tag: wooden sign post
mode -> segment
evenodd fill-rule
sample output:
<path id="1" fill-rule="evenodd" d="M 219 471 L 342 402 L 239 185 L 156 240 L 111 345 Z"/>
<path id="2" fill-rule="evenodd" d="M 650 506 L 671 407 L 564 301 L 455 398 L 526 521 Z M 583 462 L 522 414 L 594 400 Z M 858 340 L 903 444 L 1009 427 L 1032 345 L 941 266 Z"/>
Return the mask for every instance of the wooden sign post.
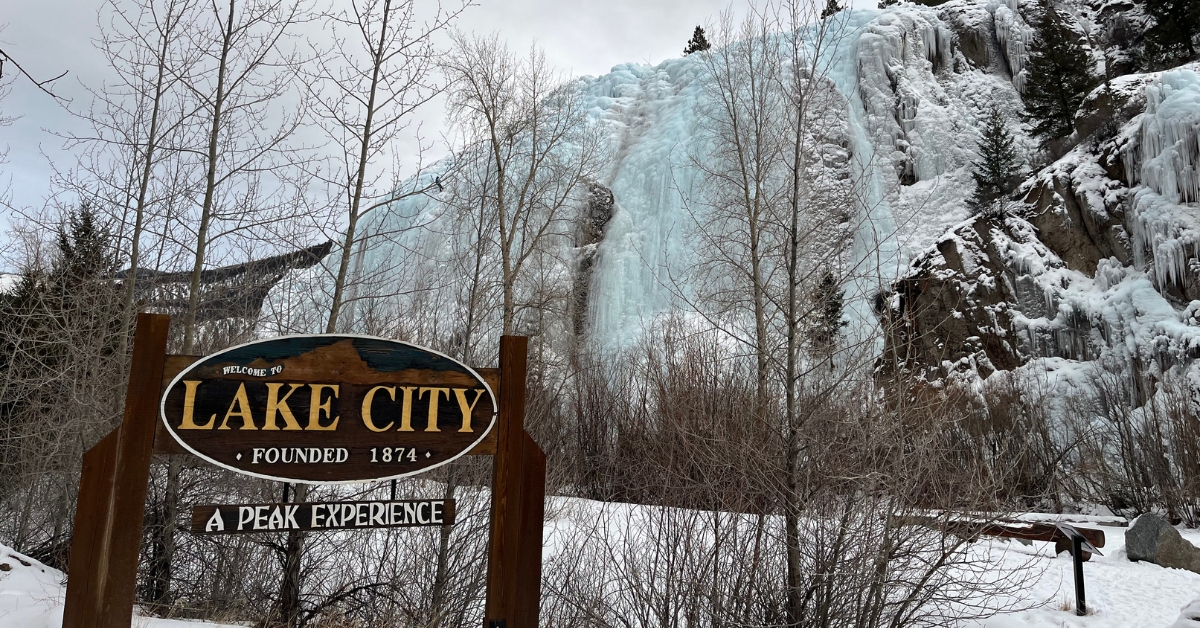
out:
<path id="1" fill-rule="evenodd" d="M 158 403 L 170 317 L 160 315 L 138 314 L 122 424 L 84 454 L 62 628 L 128 628 L 131 624 L 135 594 L 136 576 Z"/>
<path id="2" fill-rule="evenodd" d="M 537 627 L 540 593 L 542 525 L 544 509 L 545 455 L 524 429 L 525 390 L 527 371 L 527 337 L 503 336 L 500 345 L 500 416 L 493 473 L 493 487 L 484 628 Z"/>
<path id="3" fill-rule="evenodd" d="M 169 316 L 139 313 L 123 423 L 84 454 L 63 623 L 64 628 L 126 628 L 130 626 L 151 454 L 190 454 L 233 471 L 262 478 L 316 484 L 363 482 L 413 475 L 450 462 L 463 455 L 494 455 L 485 626 L 536 627 L 538 622 L 546 456 L 524 429 L 527 338 L 502 336 L 499 369 L 473 369 L 439 353 L 405 343 L 362 336 L 294 336 L 248 343 L 206 357 L 165 355 Z M 221 505 L 195 506 L 191 530 L 201 534 L 453 525 L 454 500 L 396 500 L 392 501 Z"/>

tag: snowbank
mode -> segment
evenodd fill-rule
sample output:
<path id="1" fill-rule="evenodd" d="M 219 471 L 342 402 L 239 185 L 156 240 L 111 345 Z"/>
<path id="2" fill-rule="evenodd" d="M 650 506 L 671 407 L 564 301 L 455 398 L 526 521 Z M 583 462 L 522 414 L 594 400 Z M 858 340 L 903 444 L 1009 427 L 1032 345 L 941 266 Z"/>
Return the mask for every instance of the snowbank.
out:
<path id="1" fill-rule="evenodd" d="M 66 579 L 63 573 L 15 551 L 0 543 L 0 625 L 4 628 L 61 628 Z M 180 620 L 171 620 L 137 616 L 136 608 L 132 628 L 244 628 L 225 624 Z"/>

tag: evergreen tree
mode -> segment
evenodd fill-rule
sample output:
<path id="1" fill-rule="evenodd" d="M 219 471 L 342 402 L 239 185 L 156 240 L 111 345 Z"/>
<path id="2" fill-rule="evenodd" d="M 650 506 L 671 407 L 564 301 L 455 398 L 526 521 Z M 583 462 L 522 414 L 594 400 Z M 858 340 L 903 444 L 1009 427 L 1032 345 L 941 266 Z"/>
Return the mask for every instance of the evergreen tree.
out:
<path id="1" fill-rule="evenodd" d="M 88 204 L 84 202 L 78 210 L 70 213 L 57 229 L 58 258 L 55 262 L 51 276 L 52 282 L 63 292 L 87 282 L 108 280 L 117 269 L 118 259 L 113 244 L 114 236 L 97 222 L 96 214 Z"/>
<path id="2" fill-rule="evenodd" d="M 974 214 L 986 211 L 1011 193 L 1015 186 L 1018 164 L 1013 138 L 1008 131 L 1004 117 L 999 107 L 993 105 L 986 120 L 982 139 L 978 147 L 980 160 L 973 163 L 974 169 L 972 176 L 977 184 L 974 193 L 968 204 Z"/>
<path id="3" fill-rule="evenodd" d="M 1146 30 L 1146 56 L 1156 66 L 1164 68 L 1175 66 L 1196 58 L 1197 54 L 1196 38 L 1200 33 L 1200 0 L 1142 0 L 1143 9 L 1154 21 L 1154 25 Z"/>
<path id="4" fill-rule="evenodd" d="M 122 325 L 121 291 L 113 279 L 115 246 L 110 232 L 102 227 L 91 209 L 85 206 L 69 214 L 56 230 L 56 255 L 48 270 L 33 261 L 27 262 L 14 289 L 0 294 L 0 496 L 7 495 L 22 472 L 34 469 L 41 475 L 58 473 L 77 478 L 80 447 L 111 429 L 111 408 L 93 402 L 118 386 L 121 358 L 117 353 Z M 42 549 L 29 548 L 42 559 L 58 566 L 63 538 L 53 536 Z M 46 431 L 47 424 L 54 426 L 53 434 Z"/>
<path id="5" fill-rule="evenodd" d="M 821 19 L 826 19 L 833 16 L 845 8 L 836 0 L 827 0 L 826 6 L 821 14 Z"/>
<path id="6" fill-rule="evenodd" d="M 1042 139 L 1043 145 L 1068 135 L 1072 132 L 1074 115 L 1095 82 L 1091 72 L 1092 65 L 1077 36 L 1068 26 L 1061 15 L 1052 6 L 1047 6 L 1035 26 L 1035 38 L 1030 46 L 1026 80 L 1023 97 L 1028 114 L 1026 119 L 1033 123 L 1032 134 Z"/>
<path id="7" fill-rule="evenodd" d="M 684 50 L 684 55 L 689 55 L 696 52 L 709 50 L 711 46 L 706 38 L 704 30 L 700 26 L 696 26 L 692 36 Z"/>
<path id="8" fill-rule="evenodd" d="M 843 319 L 844 305 L 844 291 L 840 287 L 833 273 L 826 269 L 819 283 L 815 288 L 812 296 L 815 306 L 809 329 L 809 336 L 814 355 L 828 357 L 832 365 L 832 355 L 844 327 L 849 323 Z"/>

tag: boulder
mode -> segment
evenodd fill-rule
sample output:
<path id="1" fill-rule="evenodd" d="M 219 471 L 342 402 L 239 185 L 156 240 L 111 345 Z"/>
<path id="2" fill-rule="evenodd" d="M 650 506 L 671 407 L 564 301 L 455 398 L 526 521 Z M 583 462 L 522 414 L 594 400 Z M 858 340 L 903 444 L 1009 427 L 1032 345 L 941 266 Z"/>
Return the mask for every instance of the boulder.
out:
<path id="1" fill-rule="evenodd" d="M 1138 517 L 1125 535 L 1127 557 L 1133 561 L 1148 561 L 1165 567 L 1183 569 L 1200 574 L 1200 549 L 1185 540 L 1174 527 L 1157 515 L 1147 513 Z"/>

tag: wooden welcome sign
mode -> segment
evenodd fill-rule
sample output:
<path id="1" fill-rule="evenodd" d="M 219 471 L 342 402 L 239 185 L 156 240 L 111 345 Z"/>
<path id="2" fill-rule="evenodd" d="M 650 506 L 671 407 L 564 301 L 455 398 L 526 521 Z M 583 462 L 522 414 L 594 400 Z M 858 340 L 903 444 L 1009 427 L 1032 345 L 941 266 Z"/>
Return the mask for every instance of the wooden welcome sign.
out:
<path id="1" fill-rule="evenodd" d="M 128 628 L 131 624 L 143 517 L 152 455 L 191 455 L 233 471 L 270 480 L 323 484 L 375 481 L 410 476 L 451 462 L 464 455 L 493 455 L 492 501 L 484 627 L 532 628 L 538 625 L 546 456 L 524 429 L 527 338 L 502 336 L 498 369 L 474 369 L 442 354 L 400 341 L 349 335 L 290 336 L 248 343 L 208 356 L 166 356 L 169 316 L 138 314 L 123 423 L 84 454 L 63 621 L 63 628 Z M 454 524 L 454 500 L 394 500 L 390 501 L 213 505 L 194 506 L 191 530 L 203 534 L 338 530 Z"/>
<path id="2" fill-rule="evenodd" d="M 186 450 L 216 465 L 255 477 L 291 482 L 322 483 L 359 482 L 408 476 L 441 466 L 469 452 L 489 434 L 495 422 L 497 404 L 490 386 L 473 369 L 437 352 L 401 342 L 372 337 L 321 335 L 284 337 L 245 344 L 202 358 L 172 379 L 162 399 L 161 412 L 165 428 Z"/>

